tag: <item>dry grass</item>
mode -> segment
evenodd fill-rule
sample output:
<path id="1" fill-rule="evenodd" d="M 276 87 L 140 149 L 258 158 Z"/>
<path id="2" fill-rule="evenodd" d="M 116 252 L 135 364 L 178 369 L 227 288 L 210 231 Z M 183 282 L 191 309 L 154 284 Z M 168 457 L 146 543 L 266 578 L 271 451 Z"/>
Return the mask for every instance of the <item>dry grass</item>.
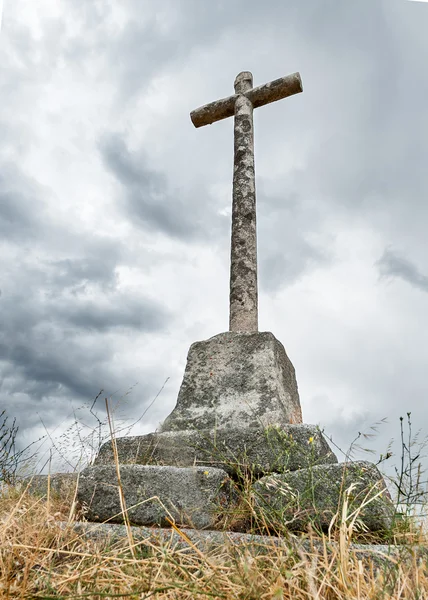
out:
<path id="1" fill-rule="evenodd" d="M 426 563 L 415 557 L 407 561 L 388 559 L 381 564 L 361 562 L 351 549 L 352 529 L 338 530 L 338 544 L 328 551 L 328 538 L 308 538 L 308 551 L 291 543 L 278 547 L 269 543 L 262 548 L 225 545 L 203 552 L 190 545 L 184 548 L 171 542 L 130 546 L 130 537 L 126 536 L 118 543 L 94 541 L 76 534 L 72 527 L 60 528 L 59 521 L 72 523 L 75 516 L 71 498 L 40 498 L 11 487 L 3 491 L 0 501 L 0 598 L 62 599 L 165 598 L 176 599 L 211 598 L 320 600 L 347 599 L 428 599 L 428 571 Z M 406 532 L 409 543 L 426 543 L 425 534 L 420 529 Z"/>
<path id="2" fill-rule="evenodd" d="M 304 600 L 364 600 L 379 599 L 428 600 L 428 565 L 417 552 L 408 551 L 405 559 L 393 554 L 382 559 L 364 558 L 354 550 L 352 544 L 362 533 L 357 531 L 358 511 L 353 512 L 347 505 L 347 494 L 327 536 L 309 534 L 299 538 L 285 534 L 280 545 L 273 538 L 259 545 L 234 544 L 230 541 L 204 550 L 196 545 L 171 521 L 171 537 L 165 541 L 135 542 L 128 519 L 120 477 L 119 460 L 115 443 L 114 425 L 106 404 L 126 534 L 118 541 L 94 539 L 76 532 L 72 524 L 81 517 L 76 511 L 76 489 L 72 486 L 59 497 L 48 491 L 47 497 L 39 497 L 12 485 L 0 488 L 0 598 L 57 599 L 111 599 L 124 598 L 208 599 L 215 598 L 259 600 L 265 599 Z M 413 545 L 428 546 L 428 534 L 424 523 L 405 519 L 397 523 L 387 538 L 409 550 Z M 241 477 L 242 502 L 234 514 L 226 516 L 223 525 L 227 530 L 253 516 L 250 490 L 252 479 Z M 279 522 L 253 522 L 255 531 L 285 531 Z"/>

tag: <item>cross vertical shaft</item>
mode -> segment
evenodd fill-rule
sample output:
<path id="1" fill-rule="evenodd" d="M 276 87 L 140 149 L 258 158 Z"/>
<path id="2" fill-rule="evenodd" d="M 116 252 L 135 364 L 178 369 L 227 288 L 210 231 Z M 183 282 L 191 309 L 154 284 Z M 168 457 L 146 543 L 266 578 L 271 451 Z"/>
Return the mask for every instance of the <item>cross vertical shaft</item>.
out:
<path id="1" fill-rule="evenodd" d="M 229 330 L 233 332 L 258 332 L 257 240 L 256 229 L 256 201 L 254 155 L 253 109 L 302 92 L 302 83 L 299 72 L 280 78 L 263 85 L 253 88 L 253 80 L 251 72 L 241 72 L 235 79 L 235 94 L 205 105 L 191 112 L 190 116 L 195 127 L 205 126 L 229 117 L 234 116 L 234 164 L 231 249 L 230 284 L 230 307 Z"/>
<path id="2" fill-rule="evenodd" d="M 241 72 L 235 80 L 235 92 L 237 96 L 235 103 L 234 134 L 234 162 L 231 249 L 230 282 L 230 313 L 229 330 L 233 332 L 258 332 L 258 304 L 257 259 L 256 207 L 253 119 L 253 103 L 243 94 L 252 89 L 253 82 L 251 72 Z"/>

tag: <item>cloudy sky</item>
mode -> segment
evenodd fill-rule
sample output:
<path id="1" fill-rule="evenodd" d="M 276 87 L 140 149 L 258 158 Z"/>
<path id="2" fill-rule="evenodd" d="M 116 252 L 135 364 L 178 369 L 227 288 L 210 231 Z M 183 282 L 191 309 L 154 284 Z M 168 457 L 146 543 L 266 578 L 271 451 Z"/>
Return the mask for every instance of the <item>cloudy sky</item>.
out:
<path id="1" fill-rule="evenodd" d="M 237 0 L 231 1 L 155 0 L 4 0 L 0 47 L 0 406 L 18 419 L 22 442 L 62 431 L 73 421 L 73 407 L 88 407 L 103 388 L 94 410 L 104 417 L 104 397 L 122 401 L 122 418 L 140 420 L 137 431 L 151 432 L 174 407 L 190 344 L 227 330 L 233 131 L 232 118 L 197 130 L 188 118 L 191 109 L 233 93 L 233 79 L 241 70 L 252 70 L 255 86 L 299 70 L 305 92 L 255 111 L 255 128 L 260 296 L 259 309 L 260 330 L 272 331 L 283 344 L 296 369 L 305 423 L 320 424 L 342 448 L 380 419 L 388 419 L 371 445 L 379 454 L 399 432 L 398 418 L 411 410 L 415 428 L 428 433 L 428 301 L 427 227 L 428 163 L 428 4 L 403 0 Z M 168 377 L 167 383 L 150 409 L 145 412 Z"/>

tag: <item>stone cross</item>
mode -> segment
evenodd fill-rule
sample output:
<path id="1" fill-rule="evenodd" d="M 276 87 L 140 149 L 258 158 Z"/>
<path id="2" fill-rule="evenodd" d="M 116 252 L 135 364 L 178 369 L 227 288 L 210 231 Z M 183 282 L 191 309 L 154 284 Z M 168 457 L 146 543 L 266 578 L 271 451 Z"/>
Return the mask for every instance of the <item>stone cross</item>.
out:
<path id="1" fill-rule="evenodd" d="M 253 109 L 303 91 L 301 79 L 299 73 L 278 79 L 253 89 L 253 78 L 251 72 L 242 72 L 236 77 L 234 85 L 236 94 L 203 106 L 191 112 L 191 119 L 195 127 L 201 127 L 234 115 L 234 163 L 232 220 L 230 283 L 230 317 L 229 330 L 233 332 L 258 332 L 257 244 L 256 229 L 256 205 L 253 126 Z"/>

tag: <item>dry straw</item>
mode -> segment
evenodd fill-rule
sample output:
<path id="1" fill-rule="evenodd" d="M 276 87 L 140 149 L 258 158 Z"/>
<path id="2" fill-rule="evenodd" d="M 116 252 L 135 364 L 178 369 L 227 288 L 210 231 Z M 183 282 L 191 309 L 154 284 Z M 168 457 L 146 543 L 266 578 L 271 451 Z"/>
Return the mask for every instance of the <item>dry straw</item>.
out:
<path id="1" fill-rule="evenodd" d="M 401 598 L 414 600 L 428 597 L 427 565 L 415 556 L 402 561 L 387 555 L 382 562 L 362 558 L 352 550 L 353 526 L 358 514 L 347 514 L 346 496 L 353 490 L 347 490 L 342 508 L 342 522 L 337 545 L 327 536 L 321 537 L 309 534 L 305 540 L 289 536 L 289 542 L 278 546 L 273 538 L 259 545 L 238 545 L 230 541 L 208 548 L 198 547 L 171 521 L 171 537 L 164 542 L 135 542 L 131 532 L 118 542 L 107 538 L 95 540 L 78 533 L 72 528 L 71 510 L 75 497 L 75 490 L 70 490 L 69 497 L 60 499 L 51 491 L 48 499 L 32 496 L 27 489 L 21 491 L 11 486 L 3 491 L 0 506 L 0 598 L 42 598 L 46 599 L 85 598 L 227 598 L 258 599 L 277 598 L 299 600 Z M 58 523 L 68 520 L 70 526 L 62 527 Z M 182 543 L 178 544 L 172 532 L 177 533 Z M 427 542 L 420 537 L 411 542 Z"/>
<path id="2" fill-rule="evenodd" d="M 226 534 L 222 543 L 205 545 L 190 538 L 169 515 L 170 534 L 164 537 L 153 535 L 142 540 L 136 535 L 128 516 L 133 507 L 126 504 L 121 482 L 113 420 L 106 402 L 117 475 L 117 484 L 121 498 L 121 519 L 125 525 L 125 534 L 118 538 L 101 535 L 102 525 L 88 524 L 94 536 L 75 527 L 77 521 L 84 519 L 83 509 L 76 504 L 77 485 L 60 496 L 51 488 L 49 477 L 47 494 L 40 498 L 31 492 L 31 480 L 25 485 L 3 485 L 0 496 L 0 598 L 51 599 L 143 599 L 154 598 L 177 599 L 210 599 L 215 598 L 255 600 L 271 599 L 296 600 L 369 600 L 373 599 L 422 600 L 428 597 L 428 564 L 417 549 L 427 545 L 426 523 L 416 525 L 409 519 L 404 530 L 402 521 L 390 534 L 390 540 L 402 542 L 401 552 L 391 552 L 387 546 L 379 548 L 375 554 L 356 548 L 354 543 L 361 534 L 359 513 L 375 496 L 363 497 L 358 508 L 349 509 L 353 486 L 344 489 L 341 503 L 325 535 L 312 531 L 298 536 L 285 533 L 282 522 L 275 530 L 274 520 L 255 522 L 256 517 L 245 485 L 240 509 L 251 517 L 254 528 L 271 532 L 263 541 L 248 543 L 238 542 Z M 242 520 L 240 515 L 230 515 L 225 525 Z"/>

